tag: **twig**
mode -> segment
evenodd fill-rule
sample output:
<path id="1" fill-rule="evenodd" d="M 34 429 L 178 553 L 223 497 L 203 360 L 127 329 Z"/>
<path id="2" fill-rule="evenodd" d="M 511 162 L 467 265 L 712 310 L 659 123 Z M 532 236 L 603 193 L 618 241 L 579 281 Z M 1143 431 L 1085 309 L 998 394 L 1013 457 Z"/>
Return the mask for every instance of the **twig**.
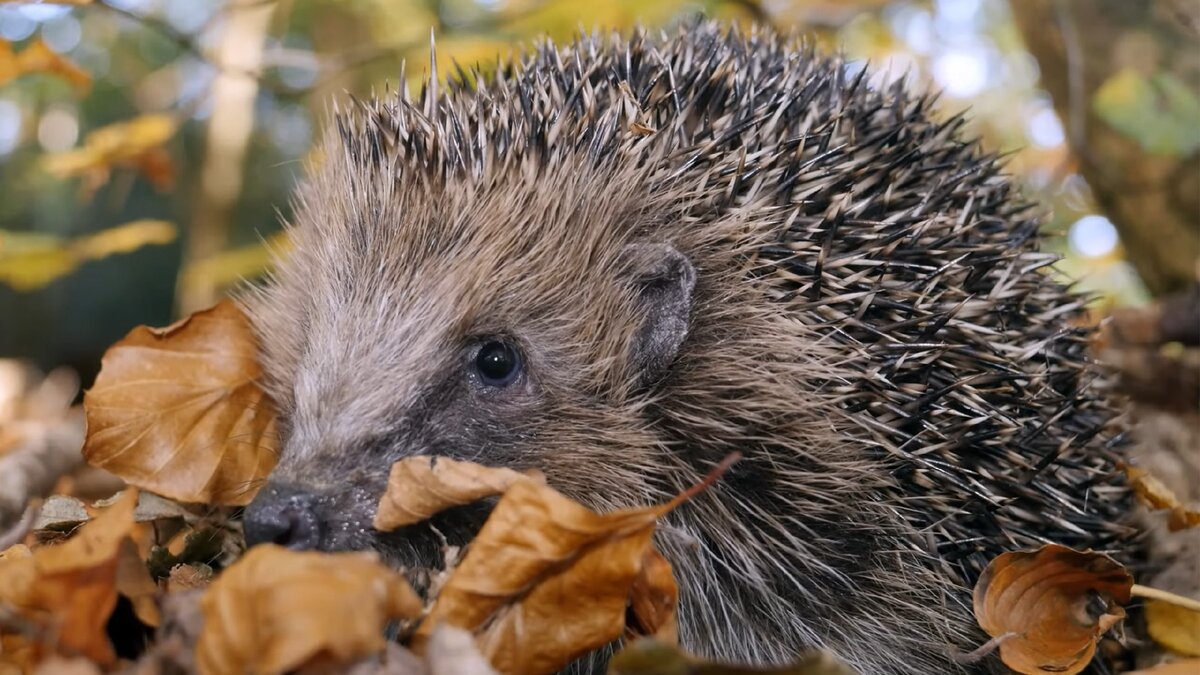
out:
<path id="1" fill-rule="evenodd" d="M 1166 591 L 1150 587 L 1134 584 L 1131 589 L 1132 596 L 1156 600 L 1195 612 L 1200 612 L 1200 601 Z"/>

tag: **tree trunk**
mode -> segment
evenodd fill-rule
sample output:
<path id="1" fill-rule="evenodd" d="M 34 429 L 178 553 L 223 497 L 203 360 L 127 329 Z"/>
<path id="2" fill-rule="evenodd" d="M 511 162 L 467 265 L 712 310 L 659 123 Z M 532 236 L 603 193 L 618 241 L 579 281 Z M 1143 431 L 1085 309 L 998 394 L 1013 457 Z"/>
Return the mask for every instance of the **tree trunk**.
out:
<path id="1" fill-rule="evenodd" d="M 1200 131 L 1200 120 L 1184 94 L 1175 94 L 1176 107 L 1163 111 L 1160 106 L 1171 104 L 1161 86 L 1164 74 L 1190 94 L 1192 102 L 1200 100 L 1200 12 L 1187 0 L 1013 0 L 1012 13 L 1028 47 L 1040 66 L 1042 86 L 1049 92 L 1066 129 L 1070 145 L 1097 202 L 1118 229 L 1127 257 L 1154 296 L 1184 289 L 1196 278 L 1200 247 L 1200 158 L 1194 140 Z M 1107 85 L 1114 94 L 1118 76 L 1124 83 L 1147 84 L 1134 90 L 1142 100 L 1132 102 L 1121 130 L 1116 127 L 1094 95 Z M 1149 140 L 1158 125 L 1173 123 L 1165 115 L 1174 115 L 1175 130 L 1184 129 L 1165 144 Z M 1144 123 L 1147 134 L 1137 131 Z"/>
<path id="2" fill-rule="evenodd" d="M 215 280 L 191 274 L 197 265 L 228 248 L 234 208 L 242 190 L 245 157 L 254 124 L 255 100 L 260 86 L 256 74 L 261 66 L 268 27 L 276 3 L 248 3 L 244 6 L 231 5 L 217 49 L 216 62 L 220 70 L 212 87 L 212 113 L 207 128 L 205 155 L 193 219 L 188 228 L 176 291 L 176 312 L 185 315 L 212 305 L 219 299 L 221 288 Z"/>

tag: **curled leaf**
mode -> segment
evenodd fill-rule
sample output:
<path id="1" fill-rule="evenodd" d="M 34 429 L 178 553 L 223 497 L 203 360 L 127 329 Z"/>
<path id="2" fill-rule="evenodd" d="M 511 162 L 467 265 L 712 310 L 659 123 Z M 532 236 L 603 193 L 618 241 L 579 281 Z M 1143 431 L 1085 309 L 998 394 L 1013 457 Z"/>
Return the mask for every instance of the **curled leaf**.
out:
<path id="1" fill-rule="evenodd" d="M 1081 672 L 1093 658 L 1098 638 L 1126 616 L 1122 605 L 1130 601 L 1133 578 L 1123 566 L 1102 554 L 1076 551 L 1064 546 L 1050 544 L 1035 550 L 1004 553 L 991 561 L 974 588 L 974 613 L 979 624 L 992 638 L 1012 634 L 1000 644 L 1000 659 L 1016 672 L 1028 674 L 1051 672 L 1071 674 Z"/>
<path id="2" fill-rule="evenodd" d="M 641 569 L 631 588 L 629 612 L 632 620 L 627 628 L 627 637 L 642 635 L 652 636 L 670 643 L 678 642 L 677 612 L 678 590 L 669 562 L 652 547 L 646 553 Z"/>
<path id="3" fill-rule="evenodd" d="M 62 544 L 42 547 L 31 553 L 18 551 L 0 559 L 0 601 L 12 607 L 28 622 L 43 629 L 40 633 L 42 640 L 35 645 L 35 651 L 42 655 L 53 649 L 64 655 L 82 654 L 100 665 L 111 665 L 117 658 L 104 629 L 117 600 L 116 584 L 119 555 L 133 525 L 133 516 L 138 491 L 130 489 L 98 516 L 80 527 L 72 537 Z"/>
<path id="4" fill-rule="evenodd" d="M 185 502 L 231 505 L 248 504 L 277 459 L 276 420 L 273 405 L 258 383 L 261 373 L 257 360 L 257 343 L 245 315 L 231 302 L 225 301 L 163 329 L 138 327 L 106 352 L 95 385 L 84 397 L 88 430 L 83 452 L 88 462 L 117 475 L 131 484 Z"/>
<path id="5" fill-rule="evenodd" d="M 200 601 L 204 622 L 195 653 L 201 675 L 290 672 L 304 665 L 342 665 L 382 651 L 387 643 L 383 630 L 389 621 L 419 616 L 422 607 L 418 598 L 400 575 L 380 562 L 374 553 L 336 553 L 298 552 L 272 545 L 256 546 L 209 585 Z"/>
<path id="6" fill-rule="evenodd" d="M 1181 504 L 1175 494 L 1155 476 L 1142 469 L 1126 465 L 1122 467 L 1132 489 L 1140 502 L 1151 510 L 1169 510 L 1168 527 L 1171 532 L 1186 529 L 1200 525 L 1200 511 L 1188 508 Z"/>
<path id="7" fill-rule="evenodd" d="M 552 673 L 578 656 L 613 641 L 622 635 L 630 590 L 641 571 L 660 508 L 629 509 L 598 515 L 546 486 L 527 481 L 515 482 L 500 500 L 464 558 L 442 589 L 413 643 L 419 649 L 430 631 L 443 621 L 476 632 L 479 648 L 497 670 L 507 673 Z"/>
<path id="8" fill-rule="evenodd" d="M 505 468 L 494 468 L 444 457 L 418 456 L 404 459 L 393 464 L 386 489 L 374 518 L 374 528 L 387 531 L 424 521 L 439 512 L 451 507 L 471 503 L 486 497 L 502 494 L 518 481 L 530 480 L 530 476 Z"/>

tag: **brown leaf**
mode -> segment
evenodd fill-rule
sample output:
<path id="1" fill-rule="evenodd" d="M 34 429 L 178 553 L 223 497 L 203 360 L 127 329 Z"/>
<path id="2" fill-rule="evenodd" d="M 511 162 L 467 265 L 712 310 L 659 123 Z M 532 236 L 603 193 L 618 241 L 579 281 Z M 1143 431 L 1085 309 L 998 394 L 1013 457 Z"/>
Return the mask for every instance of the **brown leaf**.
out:
<path id="1" fill-rule="evenodd" d="M 148 626 L 157 627 L 162 620 L 157 602 L 158 586 L 150 574 L 145 562 L 139 556 L 137 546 L 132 539 L 127 539 L 122 545 L 118 560 L 115 583 L 118 593 L 129 600 L 138 619 Z"/>
<path id="2" fill-rule="evenodd" d="M 418 456 L 404 459 L 392 465 L 387 486 L 374 518 L 374 527 L 379 530 L 388 531 L 423 521 L 448 508 L 471 503 L 486 497 L 502 494 L 517 481 L 530 480 L 530 476 L 505 468 L 492 468 L 469 462 L 434 456 Z"/>
<path id="3" fill-rule="evenodd" d="M 1125 465 L 1121 467 L 1126 474 L 1128 482 L 1141 503 L 1152 510 L 1170 509 L 1168 527 L 1171 532 L 1186 529 L 1200 525 L 1200 511 L 1188 508 L 1181 504 L 1175 494 L 1155 476 L 1140 468 Z"/>
<path id="4" fill-rule="evenodd" d="M 1106 556 L 1091 552 L 1081 552 L 1051 543 L 1036 550 L 1004 553 L 991 561 L 974 588 L 974 612 L 979 625 L 992 637 L 1009 636 L 1000 643 L 1000 655 L 1003 662 L 1017 672 L 1027 674 L 1051 672 L 1070 674 L 1081 672 L 1092 659 L 1098 638 L 1123 619 L 1126 614 L 1122 606 L 1130 601 L 1133 579 L 1125 568 Z"/>
<path id="5" fill-rule="evenodd" d="M 609 671 L 610 675 L 752 675 L 844 675 L 854 675 L 854 671 L 826 652 L 815 651 L 794 660 L 791 664 L 773 667 L 748 669 L 742 666 L 721 664 L 698 659 L 682 652 L 674 645 L 652 638 L 647 638 L 632 642 L 613 657 Z"/>
<path id="6" fill-rule="evenodd" d="M 198 564 L 178 564 L 171 568 L 167 581 L 168 592 L 171 593 L 205 587 L 210 584 L 214 576 L 213 571 L 210 566 Z"/>
<path id="7" fill-rule="evenodd" d="M 460 564 L 441 591 L 426 620 L 419 627 L 414 644 L 419 649 L 426 635 L 442 621 L 476 632 L 480 649 L 496 669 L 506 673 L 548 673 L 566 665 L 575 657 L 613 641 L 622 634 L 629 591 L 638 576 L 661 508 L 627 509 L 600 516 L 545 486 L 518 480 L 502 497 Z"/>
<path id="8" fill-rule="evenodd" d="M 700 483 L 663 505 L 597 514 L 544 485 L 528 480 L 515 481 L 503 496 L 468 549 L 467 554 L 447 580 L 413 638 L 413 647 L 420 652 L 431 631 L 443 622 L 475 632 L 480 649 L 496 669 L 505 673 L 544 673 L 557 671 L 576 657 L 614 641 L 622 635 L 632 590 L 641 578 L 648 593 L 639 600 L 639 621 L 669 625 L 673 611 L 661 605 L 673 591 L 662 578 L 670 572 L 663 559 L 649 555 L 656 520 L 710 485 L 741 457 L 733 452 Z M 644 573 L 647 561 L 655 567 Z"/>
<path id="9" fill-rule="evenodd" d="M 1162 664 L 1151 668 L 1128 672 L 1126 675 L 1194 675 L 1200 671 L 1200 659 L 1185 659 Z"/>
<path id="10" fill-rule="evenodd" d="M 39 663 L 33 671 L 33 675 L 101 675 L 102 671 L 97 665 L 83 658 L 72 658 L 52 657 Z"/>
<path id="11" fill-rule="evenodd" d="M 107 351 L 94 387 L 86 393 L 84 401 L 88 430 L 83 452 L 90 464 L 110 471 L 131 484 L 181 501 L 226 505 L 243 505 L 249 502 L 277 460 L 276 418 L 273 405 L 258 383 L 262 373 L 257 361 L 257 343 L 245 315 L 229 300 L 161 329 L 138 327 Z"/>
<path id="12" fill-rule="evenodd" d="M 380 562 L 374 553 L 336 553 L 298 552 L 270 544 L 252 548 L 246 555 L 227 569 L 209 586 L 201 600 L 204 623 L 197 647 L 197 661 L 201 675 L 218 675 L 240 673 L 283 673 L 314 661 L 342 665 L 385 649 L 384 626 L 391 620 L 417 617 L 422 610 L 420 601 L 400 575 Z"/>
<path id="13" fill-rule="evenodd" d="M 1145 605 L 1147 632 L 1154 641 L 1176 653 L 1183 655 L 1200 657 L 1200 612 L 1182 607 L 1159 600 L 1147 599 Z"/>
<path id="14" fill-rule="evenodd" d="M 670 564 L 655 549 L 647 549 L 642 568 L 631 589 L 630 596 L 630 611 L 632 620 L 627 628 L 626 639 L 641 635 L 653 636 L 663 641 L 674 644 L 678 641 L 678 632 L 676 612 L 678 591 Z"/>
<path id="15" fill-rule="evenodd" d="M 20 553 L 0 559 L 0 601 L 14 608 L 22 618 L 41 628 L 41 640 L 36 646 L 38 655 L 53 651 L 66 656 L 82 655 L 101 665 L 111 665 L 115 660 L 115 654 L 105 632 L 105 626 L 117 599 L 116 580 L 119 553 L 133 525 L 133 513 L 137 500 L 137 490 L 131 489 L 94 519 L 80 527 L 72 537 L 62 544 L 42 547 L 27 555 Z"/>

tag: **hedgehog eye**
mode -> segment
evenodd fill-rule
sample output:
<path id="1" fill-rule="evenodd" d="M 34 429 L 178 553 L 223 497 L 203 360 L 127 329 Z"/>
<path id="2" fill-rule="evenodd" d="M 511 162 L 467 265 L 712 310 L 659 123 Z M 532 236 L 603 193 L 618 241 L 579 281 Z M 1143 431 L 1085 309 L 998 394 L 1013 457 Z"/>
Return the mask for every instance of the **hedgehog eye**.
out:
<path id="1" fill-rule="evenodd" d="M 497 339 L 492 339 L 483 343 L 473 359 L 473 365 L 483 384 L 490 387 L 504 387 L 513 383 L 520 374 L 522 366 L 522 357 L 517 348 L 509 342 Z"/>

